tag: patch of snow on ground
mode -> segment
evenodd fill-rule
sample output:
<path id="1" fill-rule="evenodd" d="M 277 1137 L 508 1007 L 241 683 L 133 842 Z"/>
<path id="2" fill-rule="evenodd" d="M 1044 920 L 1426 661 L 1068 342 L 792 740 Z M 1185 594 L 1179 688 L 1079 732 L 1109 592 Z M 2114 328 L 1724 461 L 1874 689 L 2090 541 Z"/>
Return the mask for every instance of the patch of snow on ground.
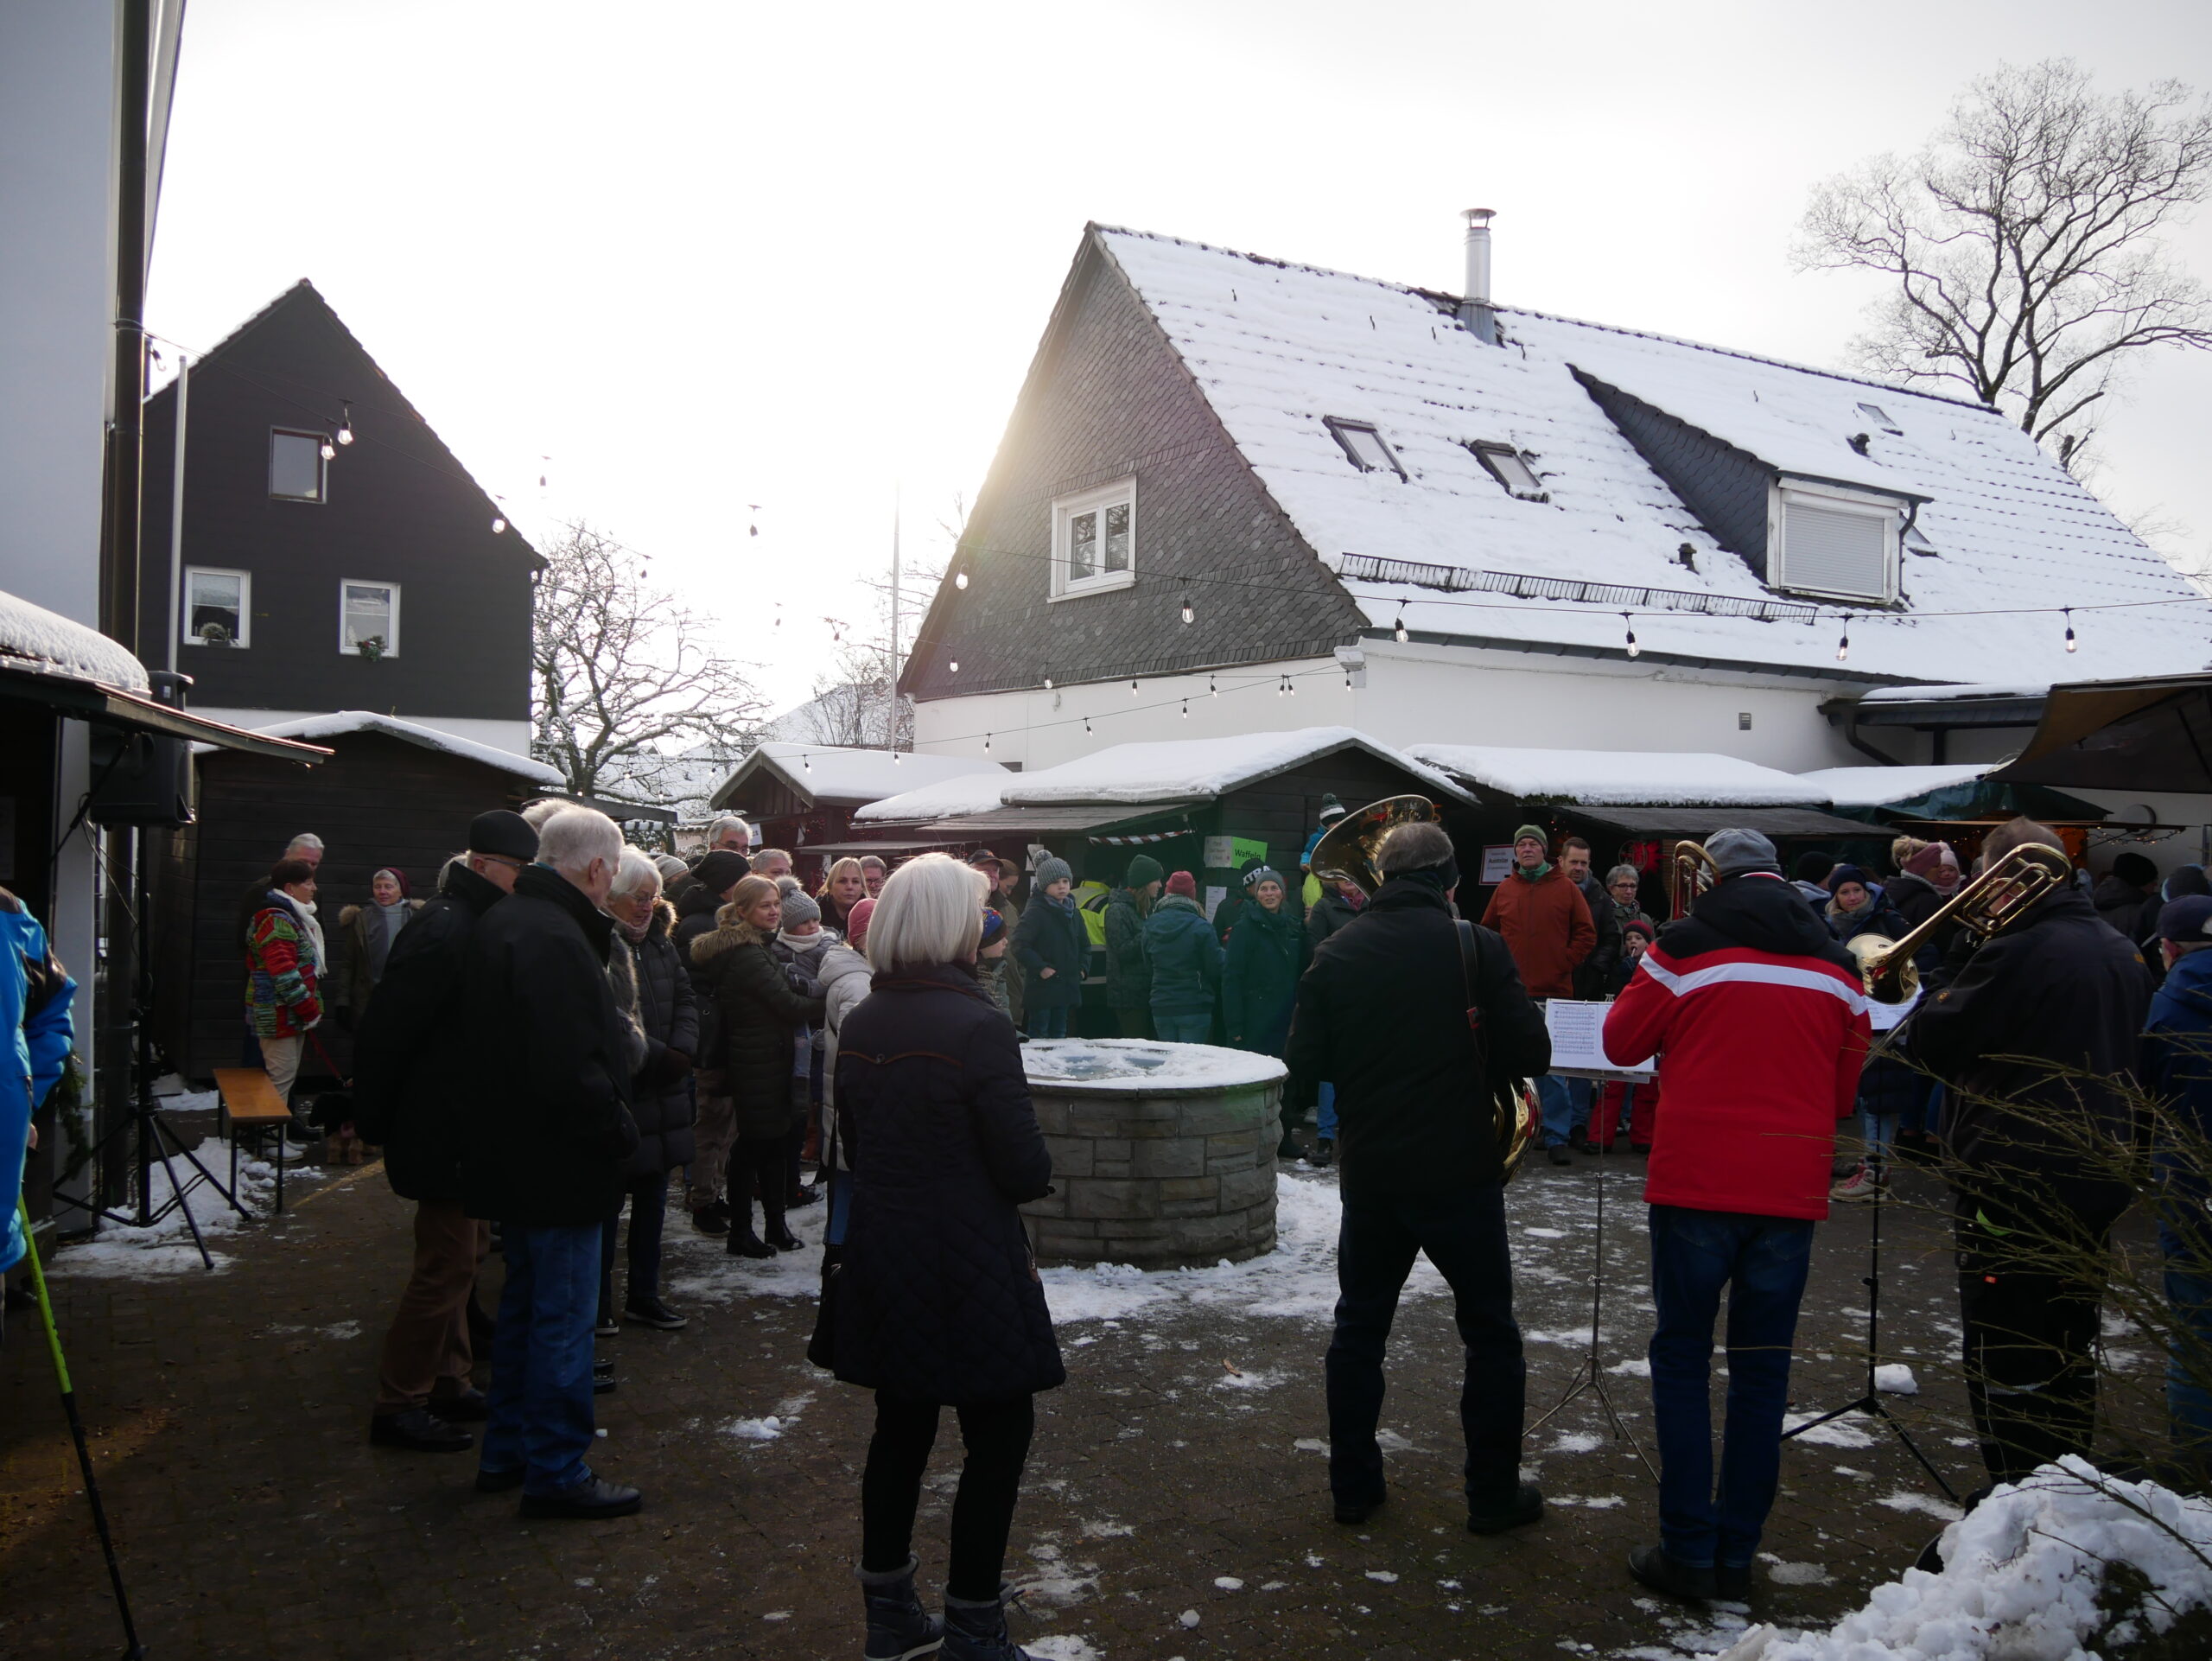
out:
<path id="1" fill-rule="evenodd" d="M 1105 1653 L 1077 1634 L 1058 1634 L 1039 1639 L 1025 1639 L 1021 1646 L 1027 1653 L 1041 1661 L 1100 1661 Z"/>
<path id="2" fill-rule="evenodd" d="M 1280 1374 L 1264 1370 L 1243 1369 L 1231 1373 L 1224 1367 L 1222 1373 L 1210 1381 L 1212 1384 L 1224 1388 L 1241 1390 L 1262 1390 L 1273 1388 L 1283 1381 Z"/>
<path id="3" fill-rule="evenodd" d="M 1879 1499 L 1878 1503 L 1890 1509 L 1904 1512 L 1920 1512 L 1946 1522 L 1956 1521 L 1961 1514 L 1957 1506 L 1928 1495 L 1908 1490 L 1896 1490 Z"/>
<path id="4" fill-rule="evenodd" d="M 1553 1505 L 1599 1510 L 1608 1510 L 1620 1507 L 1625 1505 L 1624 1496 L 1616 1494 L 1586 1496 L 1563 1494 L 1546 1496 L 1548 1503 Z"/>
<path id="5" fill-rule="evenodd" d="M 1761 1554 L 1769 1565 L 1768 1578 L 1776 1584 L 1788 1586 L 1824 1586 L 1833 1582 L 1833 1575 L 1821 1564 L 1788 1562 L 1767 1554 Z"/>
<path id="6" fill-rule="evenodd" d="M 1522 1229 L 1522 1232 L 1527 1236 L 1548 1239 L 1562 1239 L 1567 1238 L 1566 1231 L 1538 1226 L 1529 1226 Z"/>
<path id="7" fill-rule="evenodd" d="M 1548 1452 L 1572 1454 L 1585 1454 L 1595 1451 L 1603 1445 L 1604 1439 L 1597 1434 L 1590 1432 L 1570 1431 L 1560 1433 Z"/>
<path id="8" fill-rule="evenodd" d="M 822 1270 L 820 1247 L 827 1205 L 821 1202 L 788 1211 L 786 1224 L 802 1243 L 802 1250 L 758 1260 L 728 1254 L 721 1238 L 700 1235 L 679 1210 L 671 1218 L 663 1243 L 669 1296 L 678 1306 L 687 1300 L 720 1304 L 763 1296 L 817 1300 Z"/>
<path id="9" fill-rule="evenodd" d="M 1277 1246 L 1274 1251 L 1243 1263 L 1202 1269 L 1147 1271 L 1125 1264 L 1050 1268 L 1042 1271 L 1047 1301 L 1056 1324 L 1157 1317 L 1200 1309 L 1249 1317 L 1288 1317 L 1319 1324 L 1330 1321 L 1338 1294 L 1335 1252 L 1341 1207 L 1334 1171 L 1319 1174 L 1277 1174 Z M 1402 1295 L 1409 1300 L 1438 1295 L 1446 1289 L 1440 1276 L 1425 1257 L 1419 1259 Z"/>
<path id="10" fill-rule="evenodd" d="M 1104 1538 L 1128 1537 L 1135 1533 L 1134 1526 L 1112 1520 L 1092 1520 L 1084 1522 L 1081 1525 L 1082 1533 L 1088 1538 Z"/>
<path id="11" fill-rule="evenodd" d="M 1236 1577 L 1224 1575 L 1217 1577 L 1213 1583 L 1216 1588 L 1224 1591 L 1235 1592 L 1243 1590 L 1245 1583 L 1243 1580 Z"/>
<path id="12" fill-rule="evenodd" d="M 1943 1569 L 1936 1575 L 1910 1568 L 1898 1581 L 1877 1588 L 1864 1606 L 1824 1632 L 1799 1633 L 1756 1627 L 1728 1651 L 1725 1661 L 1985 1661 L 2072 1657 L 2118 1613 L 2126 1617 L 2108 1638 L 2123 1643 L 2167 1632 L 2182 1613 L 2212 1607 L 2212 1499 L 2182 1497 L 2152 1482 L 2131 1483 L 2103 1476 L 2087 1462 L 2070 1457 L 1993 1495 L 1942 1535 Z M 2107 1563 L 2131 1563 L 2148 1584 L 2148 1593 L 2117 1611 L 2098 1607 Z"/>
<path id="13" fill-rule="evenodd" d="M 785 1427 L 779 1416 L 771 1415 L 761 1418 L 737 1419 L 721 1427 L 722 1434 L 741 1440 L 763 1442 L 775 1440 L 781 1436 Z"/>
<path id="14" fill-rule="evenodd" d="M 1884 1392 L 1904 1395 L 1916 1395 L 1919 1393 L 1919 1385 L 1910 1366 L 1901 1363 L 1878 1365 L 1873 1372 L 1877 1389 Z"/>
<path id="15" fill-rule="evenodd" d="M 1859 1448 L 1872 1446 L 1875 1439 L 1867 1427 L 1870 1422 L 1863 1414 L 1854 1413 L 1847 1414 L 1807 1430 L 1795 1438 L 1797 1441 L 1842 1448 Z M 1807 1423 L 1816 1416 L 1802 1414 L 1787 1414 L 1784 1419 L 1785 1431 Z"/>
<path id="16" fill-rule="evenodd" d="M 144 1229 L 105 1222 L 92 1241 L 57 1248 L 44 1266 L 50 1276 L 123 1278 L 151 1277 L 203 1270 L 202 1263 L 184 1212 L 177 1208 Z M 192 1219 L 212 1245 L 210 1254 L 219 1271 L 233 1260 L 212 1244 L 257 1228 L 274 1217 L 276 1167 L 259 1159 L 240 1158 L 237 1196 L 253 1219 L 244 1219 L 213 1187 L 197 1181 L 197 1174 L 182 1155 L 171 1155 L 170 1165 L 186 1187 Z M 193 1151 L 207 1170 L 220 1181 L 228 1181 L 230 1150 L 227 1142 L 212 1135 Z M 324 1175 L 319 1168 L 291 1167 L 284 1173 L 288 1204 Z M 156 1162 L 149 1175 L 152 1207 L 158 1212 L 173 1193 L 168 1168 Z"/>
<path id="17" fill-rule="evenodd" d="M 1608 1373 L 1645 1378 L 1649 1377 L 1650 1370 L 1649 1358 L 1635 1357 L 1613 1364 L 1605 1369 Z"/>

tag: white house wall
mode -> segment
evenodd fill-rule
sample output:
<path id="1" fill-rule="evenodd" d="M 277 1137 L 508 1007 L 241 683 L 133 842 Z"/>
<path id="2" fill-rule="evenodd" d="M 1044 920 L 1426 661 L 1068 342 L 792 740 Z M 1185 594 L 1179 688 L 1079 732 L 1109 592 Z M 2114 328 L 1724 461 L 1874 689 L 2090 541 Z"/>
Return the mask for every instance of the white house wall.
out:
<path id="1" fill-rule="evenodd" d="M 1459 742 L 1574 748 L 1715 752 L 1791 772 L 1865 762 L 1820 713 L 1820 703 L 1840 689 L 1818 681 L 1782 687 L 1714 676 L 1692 679 L 1681 671 L 1434 646 L 1368 644 L 1363 684 L 1347 689 L 1342 667 L 1326 658 L 1246 666 L 1213 675 L 1181 675 L 1125 681 L 925 701 L 916 708 L 916 748 L 923 753 L 969 755 L 1033 770 L 1061 763 L 1116 743 L 1229 735 L 1330 724 L 1349 725 L 1385 743 Z M 1295 694 L 1274 690 L 1287 673 Z"/>

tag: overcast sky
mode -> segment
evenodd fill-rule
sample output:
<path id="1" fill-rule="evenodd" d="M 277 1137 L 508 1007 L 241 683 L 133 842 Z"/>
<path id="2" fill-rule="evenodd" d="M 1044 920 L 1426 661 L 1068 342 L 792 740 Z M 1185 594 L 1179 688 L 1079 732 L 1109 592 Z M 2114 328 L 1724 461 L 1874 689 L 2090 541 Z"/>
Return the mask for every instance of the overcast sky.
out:
<path id="1" fill-rule="evenodd" d="M 2171 74 L 2212 85 L 2212 6 L 2197 3 L 1624 4 L 1243 3 L 842 5 L 493 3 L 487 0 L 190 0 L 149 304 L 153 328 L 193 347 L 209 345 L 296 279 L 308 276 L 467 465 L 526 530 L 580 514 L 651 555 L 657 575 L 719 616 L 777 705 L 804 697 L 832 652 L 824 617 L 866 614 L 854 578 L 887 562 L 894 487 L 903 481 L 908 549 L 943 549 L 938 525 L 979 483 L 1087 219 L 1457 291 L 1463 207 L 1496 207 L 1495 290 L 1500 301 L 1824 365 L 1838 364 L 1875 279 L 1791 271 L 1787 250 L 1811 185 L 1874 151 L 1916 147 L 1964 82 L 2003 61 L 2075 55 L 2111 88 Z M 2179 522 L 2161 546 L 2191 561 L 2212 550 L 2212 354 L 2148 359 L 2105 434 L 2104 493 L 2124 512 Z M 2177 245 L 2197 274 L 2212 278 L 2212 215 Z"/>

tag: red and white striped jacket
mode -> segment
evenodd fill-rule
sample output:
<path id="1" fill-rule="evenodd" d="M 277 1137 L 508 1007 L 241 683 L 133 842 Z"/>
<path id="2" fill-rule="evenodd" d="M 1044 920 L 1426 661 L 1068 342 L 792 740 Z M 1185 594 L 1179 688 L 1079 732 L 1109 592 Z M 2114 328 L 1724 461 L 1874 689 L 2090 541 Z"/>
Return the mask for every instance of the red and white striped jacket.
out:
<path id="1" fill-rule="evenodd" d="M 1644 1197 L 1648 1202 L 1710 1211 L 1820 1219 L 1827 1217 L 1836 1122 L 1852 1111 L 1870 1031 L 1867 1000 L 1856 967 L 1795 890 L 1777 879 L 1752 875 L 1726 881 L 1700 899 L 1692 916 L 1668 928 L 1607 1014 L 1603 1034 L 1606 1055 L 1619 1066 L 1657 1057 L 1666 1109 L 1650 1155 Z"/>

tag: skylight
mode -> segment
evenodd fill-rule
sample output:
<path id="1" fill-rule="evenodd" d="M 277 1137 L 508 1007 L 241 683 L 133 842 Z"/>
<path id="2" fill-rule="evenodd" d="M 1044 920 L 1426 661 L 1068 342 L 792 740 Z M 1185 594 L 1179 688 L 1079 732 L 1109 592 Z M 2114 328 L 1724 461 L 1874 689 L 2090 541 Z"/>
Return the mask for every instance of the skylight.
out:
<path id="1" fill-rule="evenodd" d="M 1902 432 L 1892 419 L 1880 405 L 1861 401 L 1856 406 L 1859 412 L 1885 430 L 1894 433 Z"/>
<path id="2" fill-rule="evenodd" d="M 1524 455 L 1514 447 L 1503 443 L 1472 442 L 1466 446 L 1497 481 L 1513 496 L 1522 500 L 1538 501 L 1548 500 L 1544 487 Z"/>
<path id="3" fill-rule="evenodd" d="M 1389 471 L 1404 479 L 1406 471 L 1373 423 L 1326 416 L 1325 422 L 1354 465 L 1363 472 Z"/>

